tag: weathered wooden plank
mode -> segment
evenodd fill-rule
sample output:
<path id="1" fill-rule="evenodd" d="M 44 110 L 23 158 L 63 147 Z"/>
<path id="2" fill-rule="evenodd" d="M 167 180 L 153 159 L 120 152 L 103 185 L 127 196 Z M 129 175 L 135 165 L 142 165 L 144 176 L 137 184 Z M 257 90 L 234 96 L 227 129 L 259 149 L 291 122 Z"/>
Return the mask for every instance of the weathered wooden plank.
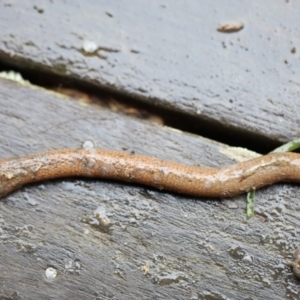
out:
<path id="1" fill-rule="evenodd" d="M 257 192 L 256 216 L 247 222 L 245 215 L 245 196 L 236 197 L 230 202 L 185 197 L 144 187 L 109 181 L 85 179 L 64 179 L 27 186 L 1 200 L 0 207 L 0 298 L 47 299 L 283 299 L 286 295 L 291 299 L 298 299 L 298 282 L 283 261 L 299 246 L 298 231 L 300 221 L 298 212 L 299 187 L 294 185 L 277 185 Z M 81 105 L 45 91 L 22 86 L 0 79 L 0 157 L 26 154 L 40 151 L 70 147 L 80 147 L 85 140 L 92 140 L 97 147 L 146 154 L 183 163 L 218 167 L 234 163 L 235 160 L 222 153 L 234 153 L 232 149 L 220 144 L 165 127 L 150 125 L 94 107 Z M 49 267 L 55 268 L 58 273 L 54 281 L 45 278 L 45 270 Z M 236 209 L 231 209 L 229 205 L 236 205 Z M 107 220 L 108 226 L 100 225 Z"/>
<path id="2" fill-rule="evenodd" d="M 299 98 L 299 52 L 297 48 L 299 41 L 298 29 L 300 25 L 298 13 L 300 2 L 266 0 L 262 6 L 260 0 L 245 4 L 237 0 L 223 1 L 179 1 L 168 3 L 157 0 L 146 4 L 138 0 L 131 1 L 129 6 L 128 1 L 66 1 L 62 2 L 42 1 L 37 5 L 35 1 L 10 2 L 6 1 L 0 3 L 0 24 L 1 28 L 0 49 L 0 58 L 4 63 L 17 64 L 24 68 L 41 69 L 119 92 L 174 111 L 180 111 L 195 118 L 195 123 L 199 123 L 207 131 L 210 127 L 224 135 L 239 134 L 240 138 L 249 139 L 254 136 L 256 143 L 261 142 L 257 137 L 264 137 L 266 141 L 287 141 L 299 136 L 299 115 L 300 103 L 294 99 Z M 244 29 L 236 33 L 226 34 L 217 31 L 217 25 L 227 21 L 242 21 L 245 25 Z M 97 49 L 92 53 L 84 53 L 83 48 L 91 50 L 94 42 Z"/>

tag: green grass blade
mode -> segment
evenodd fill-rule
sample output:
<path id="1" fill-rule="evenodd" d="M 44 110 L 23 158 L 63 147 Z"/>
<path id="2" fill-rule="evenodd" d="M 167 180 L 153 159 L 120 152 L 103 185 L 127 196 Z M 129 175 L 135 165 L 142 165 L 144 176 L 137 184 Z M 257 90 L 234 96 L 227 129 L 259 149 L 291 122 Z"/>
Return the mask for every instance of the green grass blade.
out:
<path id="1" fill-rule="evenodd" d="M 291 152 L 296 150 L 300 148 L 300 139 L 296 139 L 283 145 L 277 148 L 270 153 L 288 152 Z M 255 196 L 255 192 L 254 190 L 247 193 L 247 203 L 246 214 L 248 219 L 254 216 L 254 208 Z"/>
<path id="2" fill-rule="evenodd" d="M 254 210 L 255 194 L 255 190 L 253 190 L 247 193 L 247 209 L 246 214 L 248 219 L 254 216 Z"/>
<path id="3" fill-rule="evenodd" d="M 300 148 L 300 139 L 296 139 L 283 145 L 277 148 L 270 153 L 285 152 L 291 152 L 296 150 Z"/>

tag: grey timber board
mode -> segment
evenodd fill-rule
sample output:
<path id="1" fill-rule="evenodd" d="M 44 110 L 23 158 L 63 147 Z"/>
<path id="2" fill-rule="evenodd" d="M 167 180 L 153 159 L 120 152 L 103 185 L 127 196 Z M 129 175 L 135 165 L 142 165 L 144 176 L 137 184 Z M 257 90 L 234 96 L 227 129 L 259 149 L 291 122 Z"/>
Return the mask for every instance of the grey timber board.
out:
<path id="1" fill-rule="evenodd" d="M 299 185 L 275 184 L 256 193 L 256 216 L 247 221 L 245 214 L 245 195 L 226 200 L 193 198 L 139 186 L 104 180 L 66 178 L 26 186 L 0 200 L 0 299 L 194 299 L 299 299 L 299 284 L 285 262 L 299 245 Z M 232 164 L 237 161 L 224 154 L 235 150 L 224 145 L 165 127 L 151 125 L 92 106 L 85 106 L 41 89 L 25 86 L 0 79 L 0 158 L 56 149 L 80 147 L 85 140 L 92 140 L 97 147 L 149 155 L 164 159 L 210 167 L 220 167 Z M 57 270 L 57 277 L 51 280 L 44 275 L 49 266 Z M 103 220 L 111 225 L 108 230 L 99 225 Z"/>
<path id="2" fill-rule="evenodd" d="M 79 0 L 53 1 L 0 1 L 0 60 L 6 63 L 16 65 L 25 69 L 42 70 L 127 95 L 139 100 L 193 117 L 196 123 L 203 124 L 203 132 L 213 127 L 224 135 L 230 135 L 234 132 L 255 137 L 255 141 L 284 142 L 299 137 L 300 118 L 299 85 L 300 80 L 299 73 L 300 64 L 299 55 L 300 1 L 251 1 L 245 2 L 237 0 L 221 1 L 168 1 L 155 0 L 146 3 L 142 1 L 105 1 L 93 0 L 84 2 Z M 229 34 L 216 31 L 219 24 L 240 21 L 246 26 L 240 31 Z M 84 53 L 83 48 L 92 50 L 94 42 L 96 50 L 89 54 Z"/>

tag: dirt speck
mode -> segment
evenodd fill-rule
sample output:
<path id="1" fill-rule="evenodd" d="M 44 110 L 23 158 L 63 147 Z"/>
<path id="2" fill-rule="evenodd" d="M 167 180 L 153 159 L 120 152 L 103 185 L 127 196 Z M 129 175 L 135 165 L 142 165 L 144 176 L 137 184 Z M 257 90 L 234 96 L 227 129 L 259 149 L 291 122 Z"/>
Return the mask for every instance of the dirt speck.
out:
<path id="1" fill-rule="evenodd" d="M 227 22 L 219 25 L 217 28 L 218 31 L 221 32 L 226 33 L 230 33 L 237 32 L 244 28 L 244 23 L 239 21 L 230 21 L 232 22 Z"/>

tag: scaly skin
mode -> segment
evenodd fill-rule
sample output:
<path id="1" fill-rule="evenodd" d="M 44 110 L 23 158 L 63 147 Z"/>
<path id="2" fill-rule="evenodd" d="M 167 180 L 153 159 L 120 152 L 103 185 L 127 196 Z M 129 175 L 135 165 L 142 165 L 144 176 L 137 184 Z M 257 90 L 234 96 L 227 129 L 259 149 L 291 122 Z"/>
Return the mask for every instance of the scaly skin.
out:
<path id="1" fill-rule="evenodd" d="M 136 183 L 183 194 L 200 197 L 211 197 L 218 198 L 234 196 L 278 182 L 293 182 L 300 183 L 300 154 L 292 153 L 275 153 L 263 156 L 227 167 L 218 169 L 200 168 L 162 160 L 152 157 L 98 149 L 64 149 L 29 155 L 21 157 L 9 158 L 0 160 L 0 198 L 27 184 L 56 178 L 71 177 L 82 177 L 103 178 Z"/>

